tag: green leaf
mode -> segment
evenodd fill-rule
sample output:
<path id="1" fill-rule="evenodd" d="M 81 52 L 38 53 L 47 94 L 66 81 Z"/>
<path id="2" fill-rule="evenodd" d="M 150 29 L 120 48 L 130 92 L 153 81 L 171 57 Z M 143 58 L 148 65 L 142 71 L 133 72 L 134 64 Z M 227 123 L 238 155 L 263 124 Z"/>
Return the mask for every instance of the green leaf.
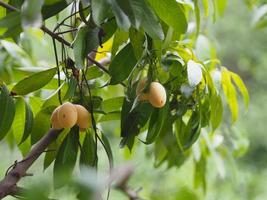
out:
<path id="1" fill-rule="evenodd" d="M 0 40 L 0 43 L 5 49 L 8 53 L 14 60 L 19 66 L 24 67 L 29 67 L 33 66 L 33 62 L 32 62 L 30 57 L 21 47 L 14 43 L 6 40 Z"/>
<path id="2" fill-rule="evenodd" d="M 107 137 L 102 133 L 101 134 L 102 139 L 104 147 L 104 148 L 108 157 L 110 166 L 112 167 L 113 165 L 113 161 L 114 163 L 113 159 L 113 155 L 112 151 L 111 146 Z"/>
<path id="3" fill-rule="evenodd" d="M 25 0 L 22 6 L 21 11 L 21 19 L 23 28 L 34 27 L 38 28 L 42 26 L 42 16 L 41 11 L 44 0 Z"/>
<path id="4" fill-rule="evenodd" d="M 24 142 L 19 145 L 19 149 L 24 157 L 28 154 L 31 149 L 31 139 L 28 137 Z"/>
<path id="5" fill-rule="evenodd" d="M 209 14 L 209 0 L 202 0 L 203 7 L 204 9 L 204 14 L 206 18 Z"/>
<path id="6" fill-rule="evenodd" d="M 161 131 L 162 128 L 165 120 L 169 120 L 170 119 L 166 119 L 166 114 L 168 111 L 168 107 L 167 109 L 166 104 L 164 107 L 160 109 L 156 108 L 155 107 L 150 118 L 148 131 L 146 139 L 146 144 L 150 144 L 155 141 L 157 137 Z"/>
<path id="7" fill-rule="evenodd" d="M 0 89 L 1 92 L 0 97 L 0 140 L 2 140 L 10 129 L 14 119 L 15 113 L 15 104 L 13 99 L 9 94 L 9 92 L 5 86 L 1 86 Z"/>
<path id="8" fill-rule="evenodd" d="M 74 40 L 73 45 L 74 55 L 75 63 L 75 67 L 79 69 L 83 69 L 85 65 L 85 59 L 90 52 L 95 49 L 98 45 L 98 28 L 90 29 L 92 28 L 85 26 L 87 27 L 81 27 L 78 32 Z"/>
<path id="9" fill-rule="evenodd" d="M 121 45 L 127 42 L 129 36 L 128 32 L 122 31 L 124 30 L 117 29 L 117 30 L 114 35 L 113 40 L 111 53 L 112 55 L 112 59 L 115 56 L 118 50 Z"/>
<path id="10" fill-rule="evenodd" d="M 63 100 L 66 100 L 73 97 L 75 94 L 75 93 L 77 86 L 77 80 L 73 77 L 72 76 L 69 80 L 68 84 L 68 88 L 65 95 L 64 96 Z"/>
<path id="11" fill-rule="evenodd" d="M 181 117 L 179 118 L 175 121 L 175 127 L 176 131 L 175 134 L 177 142 L 178 145 L 180 150 L 183 152 L 184 150 L 184 146 L 186 134 L 186 125 L 183 121 Z"/>
<path id="12" fill-rule="evenodd" d="M 218 12 L 220 16 L 223 16 L 225 9 L 227 5 L 227 0 L 217 0 L 216 4 L 218 11 Z"/>
<path id="13" fill-rule="evenodd" d="M 14 136 L 17 144 L 20 144 L 23 137 L 24 130 L 26 118 L 25 103 L 22 97 L 18 97 L 15 104 L 15 108 L 16 108 L 14 120 L 12 126 L 13 130 L 15 130 L 14 132 Z"/>
<path id="14" fill-rule="evenodd" d="M 89 80 L 95 79 L 101 77 L 103 75 L 103 71 L 102 71 L 96 66 L 92 66 L 88 68 L 86 75 L 86 79 Z"/>
<path id="15" fill-rule="evenodd" d="M 94 21 L 96 25 L 100 26 L 104 21 L 110 14 L 111 13 L 110 6 L 107 0 L 91 0 L 91 6 L 93 21 Z"/>
<path id="16" fill-rule="evenodd" d="M 20 143 L 22 143 L 27 139 L 30 134 L 32 130 L 34 121 L 33 122 L 34 118 L 33 113 L 30 106 L 26 101 L 25 104 L 25 115 L 26 113 L 25 124 L 24 131 L 22 139 Z"/>
<path id="17" fill-rule="evenodd" d="M 237 120 L 238 116 L 238 103 L 236 93 L 236 91 L 232 83 L 231 78 L 231 73 L 224 67 L 222 67 L 222 72 L 221 70 L 222 76 L 222 86 L 224 93 L 225 96 L 231 112 L 232 116 L 232 122 L 234 122 Z"/>
<path id="18" fill-rule="evenodd" d="M 123 30 L 126 31 L 130 28 L 131 24 L 131 23 L 128 17 L 123 11 L 120 7 L 116 0 L 107 0 L 109 3 L 112 9 L 115 16 L 118 27 L 119 27 Z"/>
<path id="19" fill-rule="evenodd" d="M 50 116 L 52 112 L 50 113 L 45 112 L 45 110 L 40 110 L 37 114 L 34 119 L 34 122 L 31 134 L 31 144 L 34 144 L 40 140 L 46 133 L 50 128 Z"/>
<path id="20" fill-rule="evenodd" d="M 99 118 L 97 122 L 102 122 L 109 121 L 120 120 L 121 113 L 118 111 L 116 112 L 111 112 L 106 114 Z"/>
<path id="21" fill-rule="evenodd" d="M 79 136 L 79 128 L 75 125 L 70 131 L 64 140 L 60 147 L 55 160 L 54 168 L 53 172 L 54 176 L 54 186 L 55 188 L 59 188 L 66 184 L 71 177 L 76 161 L 78 152 Z"/>
<path id="22" fill-rule="evenodd" d="M 210 112 L 210 118 L 212 129 L 214 130 L 218 128 L 222 120 L 223 114 L 223 106 L 221 98 L 219 95 L 216 94 L 211 97 Z"/>
<path id="23" fill-rule="evenodd" d="M 80 165 L 84 165 L 90 167 L 96 167 L 97 165 L 97 151 L 94 138 L 93 139 L 92 133 L 88 132 L 85 137 L 81 150 L 80 161 Z"/>
<path id="24" fill-rule="evenodd" d="M 116 97 L 104 100 L 102 103 L 102 108 L 104 112 L 109 112 L 116 111 L 121 109 L 123 103 L 124 97 L 120 96 L 122 97 Z"/>
<path id="25" fill-rule="evenodd" d="M 43 166 L 44 170 L 48 167 L 50 166 L 50 165 L 55 159 L 58 152 L 59 148 L 61 145 L 64 139 L 69 132 L 69 129 L 64 129 L 59 136 L 56 141 L 55 141 L 48 146 L 47 151 L 45 155 Z"/>
<path id="26" fill-rule="evenodd" d="M 201 18 L 200 13 L 200 8 L 199 7 L 198 0 L 194 0 L 194 9 L 196 21 L 197 29 L 196 35 L 198 35 L 200 28 L 200 16 Z"/>
<path id="27" fill-rule="evenodd" d="M 174 0 L 160 0 L 162 1 L 154 0 L 148 0 L 149 4 L 150 4 L 157 14 L 161 19 L 163 21 L 170 26 L 177 32 L 180 34 L 182 34 L 186 32 L 187 28 L 187 21 L 184 13 L 184 9 L 182 4 L 177 2 Z"/>
<path id="28" fill-rule="evenodd" d="M 141 32 L 136 30 L 136 29 L 131 28 L 129 33 L 130 41 L 132 45 L 134 52 L 135 56 L 137 59 L 138 60 L 142 57 L 144 49 L 145 49 L 144 46 L 145 38 L 144 33 Z"/>
<path id="29" fill-rule="evenodd" d="M 12 91 L 14 94 L 21 95 L 25 95 L 34 91 L 38 90 L 43 87 L 49 82 L 50 82 L 52 78 L 53 78 L 57 71 L 57 68 L 51 68 L 51 69 L 40 72 L 27 77 L 20 81 L 13 87 Z"/>
<path id="30" fill-rule="evenodd" d="M 231 77 L 235 84 L 237 86 L 243 97 L 244 102 L 247 108 L 248 108 L 249 104 L 249 94 L 247 89 L 243 81 L 242 80 L 236 73 L 230 72 L 231 73 Z"/>
<path id="31" fill-rule="evenodd" d="M 44 19 L 47 19 L 57 14 L 68 6 L 70 4 L 67 1 L 63 0 L 55 1 L 53 0 L 52 3 L 47 3 L 47 0 L 46 0 L 44 6 L 42 8 L 42 15 Z"/>
<path id="32" fill-rule="evenodd" d="M 164 34 L 159 20 L 156 15 L 151 8 L 147 5 L 146 1 L 140 0 L 131 0 L 131 5 L 133 8 L 134 13 L 136 18 L 139 17 L 141 22 L 141 26 L 144 30 L 150 37 L 154 39 L 158 39 L 163 40 L 164 38 Z"/>
<path id="33" fill-rule="evenodd" d="M 18 12 L 12 12 L 10 13 L 9 13 L 4 17 L 0 19 L 0 27 L 3 28 L 7 28 L 7 29 L 11 28 L 15 26 L 20 26 L 20 13 Z"/>
<path id="34" fill-rule="evenodd" d="M 126 79 L 130 74 L 133 69 L 137 63 L 137 61 L 135 57 L 133 49 L 130 43 L 128 43 L 114 58 L 111 62 L 109 69 L 111 77 L 110 84 L 113 85 L 117 84 L 122 81 Z"/>

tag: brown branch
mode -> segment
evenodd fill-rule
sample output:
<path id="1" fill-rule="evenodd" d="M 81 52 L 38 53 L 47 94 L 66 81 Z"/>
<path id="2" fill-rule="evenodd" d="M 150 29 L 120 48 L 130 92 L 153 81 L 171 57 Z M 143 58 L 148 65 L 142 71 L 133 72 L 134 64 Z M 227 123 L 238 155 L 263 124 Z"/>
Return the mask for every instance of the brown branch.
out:
<path id="1" fill-rule="evenodd" d="M 42 25 L 41 30 L 42 30 L 53 38 L 67 46 L 71 48 L 72 48 L 71 43 L 67 41 L 63 38 L 58 35 L 47 28 L 46 26 Z M 88 60 L 94 64 L 98 67 L 103 71 L 104 71 L 104 72 L 109 74 L 109 71 L 100 63 L 95 60 L 89 56 L 87 56 Z M 19 12 L 19 9 L 16 8 L 2 1 L 0 1 L 0 6 L 1 6 L 11 11 L 15 11 Z"/>
<path id="2" fill-rule="evenodd" d="M 22 161 L 18 162 L 14 165 L 13 169 L 9 171 L 2 181 L 0 183 L 0 199 L 1 199 L 8 195 L 14 195 L 14 191 L 15 193 L 18 189 L 17 184 L 22 177 L 27 176 L 27 171 L 30 167 L 41 154 L 45 151 L 49 144 L 50 144 L 57 139 L 62 130 L 60 130 L 50 129 L 39 141 Z"/>

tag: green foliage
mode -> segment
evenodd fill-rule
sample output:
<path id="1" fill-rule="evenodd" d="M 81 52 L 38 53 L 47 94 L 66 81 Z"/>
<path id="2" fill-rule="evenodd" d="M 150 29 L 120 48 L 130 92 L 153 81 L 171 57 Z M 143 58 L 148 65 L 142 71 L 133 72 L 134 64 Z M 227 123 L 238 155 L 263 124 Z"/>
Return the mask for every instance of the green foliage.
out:
<path id="1" fill-rule="evenodd" d="M 232 123 L 238 119 L 238 89 L 243 97 L 245 105 L 249 105 L 249 97 L 247 89 L 239 76 L 221 65 L 216 56 L 216 52 L 204 31 L 202 36 L 202 18 L 208 18 L 212 12 L 214 18 L 223 15 L 227 1 L 210 1 L 179 2 L 172 0 L 103 0 L 81 1 L 78 6 L 71 2 L 72 9 L 67 8 L 68 1 L 58 1 L 24 1 L 21 12 L 6 12 L 0 20 L 0 26 L 4 33 L 0 42 L 0 64 L 4 66 L 0 71 L 1 84 L 0 107 L 0 139 L 13 138 L 24 154 L 34 144 L 38 142 L 51 126 L 50 121 L 51 113 L 60 103 L 68 101 L 85 106 L 93 117 L 91 126 L 83 134 L 76 126 L 63 132 L 57 141 L 49 146 L 44 159 L 44 170 L 54 161 L 54 177 L 55 189 L 63 186 L 71 177 L 79 156 L 79 166 L 98 167 L 98 146 L 100 142 L 107 155 L 111 168 L 113 163 L 111 136 L 107 135 L 103 128 L 109 122 L 113 123 L 114 129 L 120 129 L 121 147 L 127 146 L 132 153 L 136 145 L 151 145 L 155 168 L 165 164 L 169 167 L 179 167 L 194 154 L 193 148 L 198 145 L 199 157 L 195 159 L 195 186 L 206 190 L 206 172 L 207 158 L 211 155 L 220 161 L 223 151 L 219 152 L 213 147 L 212 138 L 222 122 L 225 111 L 224 102 L 229 106 L 232 116 Z M 28 31 L 33 31 L 32 27 L 40 28 L 42 24 L 47 25 L 56 44 L 54 45 L 56 62 L 39 57 L 32 53 L 34 39 L 23 37 Z M 165 89 L 167 97 L 166 104 L 161 108 L 155 108 L 147 101 L 139 101 L 136 92 L 137 84 L 141 78 L 147 78 L 143 92 L 149 92 L 149 85 L 153 80 L 161 83 Z M 194 195 L 182 187 L 176 196 L 186 199 L 196 199 Z M 192 18 L 196 26 L 194 30 L 187 30 Z M 53 51 L 52 45 L 47 45 L 48 51 Z M 215 73 L 221 77 L 216 80 Z M 115 121 L 120 120 L 120 127 Z M 88 60 L 88 56 L 95 61 Z M 7 88 L 12 88 L 10 93 Z M 109 61 L 103 64 L 103 60 Z"/>

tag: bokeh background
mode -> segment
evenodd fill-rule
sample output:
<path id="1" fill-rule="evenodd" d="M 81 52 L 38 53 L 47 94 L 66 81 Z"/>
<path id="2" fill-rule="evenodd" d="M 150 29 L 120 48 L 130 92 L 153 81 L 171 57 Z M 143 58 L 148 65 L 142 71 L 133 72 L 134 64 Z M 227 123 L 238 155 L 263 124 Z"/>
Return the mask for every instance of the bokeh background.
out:
<path id="1" fill-rule="evenodd" d="M 203 34 L 208 35 L 210 39 L 209 44 L 216 49 L 217 56 L 221 59 L 223 65 L 229 68 L 240 75 L 247 85 L 251 99 L 249 109 L 247 110 L 241 106 L 240 109 L 240 117 L 237 123 L 232 126 L 226 124 L 218 131 L 224 134 L 233 134 L 239 137 L 239 143 L 235 144 L 244 147 L 242 152 L 237 152 L 235 157 L 223 160 L 223 169 L 215 167 L 214 159 L 210 157 L 206 171 L 207 173 L 207 181 L 206 192 L 201 188 L 195 188 L 194 179 L 193 158 L 188 159 L 179 169 L 175 168 L 168 169 L 165 165 L 155 169 L 153 165 L 153 160 L 149 150 L 150 147 L 145 145 L 137 145 L 131 155 L 127 150 L 119 149 L 119 129 L 114 130 L 114 127 L 119 127 L 116 121 L 107 123 L 102 127 L 111 140 L 112 148 L 115 159 L 115 166 L 127 162 L 132 163 L 135 167 L 135 172 L 131 179 L 129 184 L 134 188 L 142 187 L 140 195 L 147 199 L 152 199 L 159 200 L 163 199 L 170 200 L 178 199 L 185 200 L 195 200 L 199 199 L 212 200 L 260 200 L 267 199 L 267 143 L 266 136 L 267 124 L 265 121 L 267 118 L 267 96 L 266 92 L 267 82 L 267 29 L 257 29 L 252 26 L 252 20 L 255 12 L 240 0 L 235 0 L 228 3 L 228 5 L 223 16 L 217 19 L 216 23 L 209 21 L 205 22 L 205 26 Z M 22 180 L 21 184 L 32 185 L 40 185 L 48 189 L 52 187 L 52 165 L 42 174 L 42 159 L 39 159 L 30 170 L 34 176 Z M 52 47 L 50 39 L 45 37 L 41 37 L 37 31 L 30 34 L 35 42 L 32 44 L 32 54 L 36 57 L 47 61 L 53 63 L 54 59 Z M 14 147 L 12 150 L 8 144 L 3 141 L 0 144 L 0 177 L 4 176 L 6 170 L 15 160 L 19 160 L 21 157 L 20 151 Z M 60 195 L 62 199 L 76 199 L 71 189 L 64 188 L 54 192 L 54 196 Z M 99 152 L 103 154 L 100 158 L 100 172 L 105 173 L 108 168 L 107 160 L 100 146 Z M 119 191 L 111 190 L 112 194 L 110 199 L 126 199 Z M 217 170 L 223 170 L 224 176 L 220 175 Z M 14 199 L 11 196 L 6 199 Z M 54 23 L 51 20 L 47 23 Z"/>

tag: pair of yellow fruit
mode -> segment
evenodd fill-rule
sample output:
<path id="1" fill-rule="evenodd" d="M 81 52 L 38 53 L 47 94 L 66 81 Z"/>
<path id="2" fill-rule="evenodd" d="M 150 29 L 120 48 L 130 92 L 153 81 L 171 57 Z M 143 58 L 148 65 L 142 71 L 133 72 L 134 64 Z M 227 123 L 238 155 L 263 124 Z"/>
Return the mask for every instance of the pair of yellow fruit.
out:
<path id="1" fill-rule="evenodd" d="M 138 84 L 136 90 L 136 94 L 138 98 L 139 101 L 144 101 L 148 100 L 153 107 L 160 108 L 164 106 L 166 102 L 166 97 L 167 99 L 165 88 L 158 82 L 152 82 L 150 83 L 148 92 L 144 93 L 143 91 L 147 80 L 146 78 L 142 79 L 141 79 Z"/>
<path id="2" fill-rule="evenodd" d="M 78 125 L 81 131 L 83 131 L 91 125 L 91 115 L 88 111 L 87 109 L 82 106 L 77 104 L 73 104 L 69 102 L 66 102 L 54 110 L 51 116 L 51 120 L 52 128 L 56 129 L 69 128 L 73 127 L 76 123 Z"/>

